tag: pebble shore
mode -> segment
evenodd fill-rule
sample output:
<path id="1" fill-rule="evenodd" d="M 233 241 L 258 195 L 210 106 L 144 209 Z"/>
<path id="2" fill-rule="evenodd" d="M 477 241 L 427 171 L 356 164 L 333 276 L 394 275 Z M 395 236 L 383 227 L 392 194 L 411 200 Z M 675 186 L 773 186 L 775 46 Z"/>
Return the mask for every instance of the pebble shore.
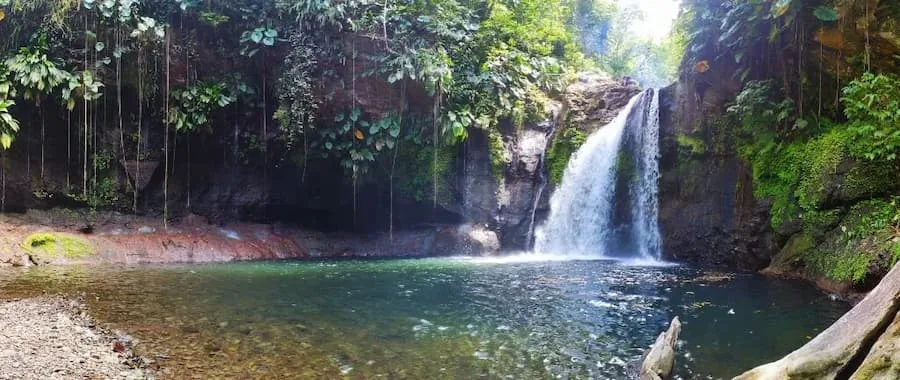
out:
<path id="1" fill-rule="evenodd" d="M 79 301 L 62 299 L 57 297 L 40 297 L 28 299 L 0 301 L 0 380 L 17 379 L 153 379 L 152 373 L 143 367 L 141 359 L 133 355 L 130 349 L 130 339 L 124 336 L 116 336 L 96 326 L 85 311 L 84 304 Z"/>

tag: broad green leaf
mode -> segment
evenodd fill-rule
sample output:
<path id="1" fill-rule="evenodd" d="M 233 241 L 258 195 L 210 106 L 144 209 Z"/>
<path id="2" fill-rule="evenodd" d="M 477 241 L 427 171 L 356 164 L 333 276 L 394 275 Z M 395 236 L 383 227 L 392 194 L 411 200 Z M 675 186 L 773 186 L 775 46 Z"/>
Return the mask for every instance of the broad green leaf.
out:
<path id="1" fill-rule="evenodd" d="M 7 133 L 0 133 L 0 146 L 4 149 L 9 149 L 11 146 L 13 139 L 11 135 Z"/>
<path id="2" fill-rule="evenodd" d="M 787 13 L 791 6 L 792 0 L 778 0 L 774 5 L 773 11 L 773 15 L 777 18 L 782 16 Z"/>
<path id="3" fill-rule="evenodd" d="M 815 8 L 814 12 L 814 16 L 821 21 L 826 22 L 831 22 L 835 21 L 839 19 L 839 15 L 834 8 L 821 6 Z"/>
<path id="4" fill-rule="evenodd" d="M 253 32 L 252 32 L 250 37 L 252 41 L 256 43 L 260 43 L 264 36 L 263 32 L 257 30 Z"/>

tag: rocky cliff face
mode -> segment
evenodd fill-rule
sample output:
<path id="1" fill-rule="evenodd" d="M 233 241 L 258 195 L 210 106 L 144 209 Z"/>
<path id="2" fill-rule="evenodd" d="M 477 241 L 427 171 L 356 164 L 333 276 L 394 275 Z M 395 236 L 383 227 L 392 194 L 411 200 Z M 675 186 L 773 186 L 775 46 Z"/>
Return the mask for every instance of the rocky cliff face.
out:
<path id="1" fill-rule="evenodd" d="M 660 223 L 664 246 L 663 253 L 667 259 L 698 264 L 755 270 L 765 267 L 774 250 L 766 203 L 753 199 L 751 173 L 738 157 L 734 141 L 722 119 L 726 105 L 739 90 L 739 85 L 726 79 L 727 67 L 700 76 L 684 75 L 679 82 L 662 90 L 660 94 L 660 148 L 661 152 Z"/>
<path id="2" fill-rule="evenodd" d="M 98 189 L 96 208 L 130 213 L 132 206 L 132 182 L 139 188 L 138 212 L 145 217 L 160 218 L 167 199 L 170 217 L 175 221 L 196 213 L 218 225 L 236 222 L 265 223 L 281 222 L 324 231 L 386 232 L 390 213 L 386 185 L 379 180 L 354 187 L 337 163 L 319 162 L 302 169 L 288 156 L 276 161 L 277 152 L 271 152 L 268 164 L 248 138 L 256 135 L 258 120 L 237 119 L 218 121 L 212 135 L 189 139 L 185 135 L 170 143 L 169 178 L 165 195 L 164 158 L 161 151 L 151 150 L 143 161 L 116 162 L 117 152 L 98 152 L 99 161 L 88 161 L 87 171 L 97 170 L 105 182 L 87 186 Z M 511 120 L 500 120 L 499 133 L 471 127 L 466 142 L 444 152 L 446 168 L 436 209 L 432 207 L 430 175 L 422 188 L 396 190 L 393 218 L 397 230 L 464 224 L 494 231 L 505 251 L 519 251 L 530 247 L 534 228 L 548 212 L 548 200 L 553 187 L 544 164 L 548 148 L 568 128 L 588 135 L 612 119 L 638 90 L 598 74 L 582 73 L 567 91 L 548 102 L 543 116 L 516 126 Z M 2 209 L 7 212 L 61 208 L 88 209 L 90 201 L 81 200 L 83 160 L 74 144 L 77 128 L 73 129 L 73 141 L 66 135 L 65 120 L 47 120 L 50 127 L 43 143 L 46 148 L 42 159 L 40 136 L 23 134 L 11 150 L 2 152 L 4 156 Z M 369 78 L 357 84 L 358 106 L 374 116 L 391 111 L 403 99 L 395 86 Z M 421 88 L 408 85 L 409 107 L 425 111 L 432 106 Z M 162 127 L 151 124 L 143 138 L 147 147 L 162 146 Z M 326 117 L 349 101 L 348 94 L 336 90 L 333 103 L 321 110 Z M 94 137 L 104 142 L 101 146 L 115 146 L 120 136 L 111 132 Z M 427 194 L 419 197 L 409 191 Z"/>

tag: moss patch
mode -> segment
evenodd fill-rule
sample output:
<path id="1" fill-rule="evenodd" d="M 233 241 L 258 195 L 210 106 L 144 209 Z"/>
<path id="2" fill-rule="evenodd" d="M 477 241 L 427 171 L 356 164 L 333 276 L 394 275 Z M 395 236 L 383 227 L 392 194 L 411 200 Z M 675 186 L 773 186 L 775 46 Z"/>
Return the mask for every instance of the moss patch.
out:
<path id="1" fill-rule="evenodd" d="M 397 193 L 409 197 L 417 202 L 428 202 L 434 199 L 435 181 L 437 179 L 437 200 L 439 205 L 446 206 L 452 203 L 452 192 L 450 188 L 453 172 L 453 164 L 457 151 L 455 147 L 445 144 L 438 148 L 436 157 L 434 147 L 415 144 L 403 144 L 400 148 L 396 164 L 395 184 L 397 188 Z"/>
<path id="2" fill-rule="evenodd" d="M 501 133 L 495 129 L 491 129 L 488 134 L 489 144 L 489 150 L 491 161 L 491 171 L 494 178 L 498 183 L 503 181 L 506 164 L 504 157 L 505 146 Z"/>
<path id="3" fill-rule="evenodd" d="M 792 236 L 782 249 L 772 260 L 770 267 L 780 270 L 791 270 L 797 265 L 802 263 L 806 254 L 815 247 L 814 241 L 809 235 L 801 233 Z"/>
<path id="4" fill-rule="evenodd" d="M 801 215 L 803 230 L 808 234 L 816 239 L 820 239 L 827 233 L 837 227 L 845 213 L 844 210 L 838 209 L 832 209 L 830 210 L 816 210 L 806 211 Z"/>
<path id="5" fill-rule="evenodd" d="M 801 168 L 799 164 L 803 159 L 805 149 L 803 143 L 795 143 L 781 146 L 773 144 L 768 146 L 746 146 L 741 148 L 741 155 L 750 162 L 753 174 L 754 194 L 756 198 L 761 199 L 769 198 L 773 200 L 771 212 L 771 225 L 776 230 L 783 224 L 792 220 L 799 214 L 799 208 L 795 194 L 801 173 Z"/>
<path id="6" fill-rule="evenodd" d="M 900 257 L 900 244 L 894 241 L 893 230 L 900 211 L 897 200 L 888 199 L 884 200 L 873 200 L 861 202 L 852 207 L 836 228 L 827 234 L 820 245 L 803 256 L 811 269 L 835 281 L 850 282 L 857 285 L 870 282 L 870 274 L 875 273 L 889 261 L 896 262 Z"/>
<path id="7" fill-rule="evenodd" d="M 818 208 L 824 201 L 829 188 L 835 180 L 834 176 L 839 166 L 848 156 L 846 142 L 850 137 L 847 132 L 835 130 L 826 134 L 819 138 L 811 140 L 807 145 L 800 164 L 802 175 L 797 193 L 800 204 L 805 210 L 812 210 Z"/>
<path id="8" fill-rule="evenodd" d="M 864 282 L 867 278 L 867 274 L 870 263 L 875 259 L 875 255 L 865 251 L 858 251 L 849 249 L 824 252 L 819 252 L 811 256 L 809 261 L 813 264 L 814 268 L 832 280 L 857 284 Z"/>
<path id="9" fill-rule="evenodd" d="M 86 240 L 70 235 L 41 232 L 29 235 L 20 245 L 25 252 L 33 259 L 40 257 L 75 259 L 80 259 L 97 255 L 93 248 Z"/>
<path id="10" fill-rule="evenodd" d="M 892 268 L 899 262 L 900 262 L 900 242 L 894 242 L 891 251 L 891 261 L 889 267 Z"/>
<path id="11" fill-rule="evenodd" d="M 685 134 L 678 134 L 676 137 L 676 141 L 679 147 L 679 151 L 691 154 L 692 155 L 700 155 L 705 154 L 707 150 L 706 145 L 703 140 L 695 137 L 689 136 Z"/>
<path id="12" fill-rule="evenodd" d="M 842 197 L 846 199 L 860 199 L 875 195 L 884 194 L 897 187 L 896 178 L 898 174 L 894 163 L 886 161 L 866 161 L 857 163 L 845 176 L 842 189 Z"/>
<path id="13" fill-rule="evenodd" d="M 546 161 L 547 170 L 551 183 L 556 184 L 561 183 L 563 177 L 571 156 L 583 145 L 587 138 L 581 130 L 573 127 L 566 127 L 554 140 L 547 154 Z"/>

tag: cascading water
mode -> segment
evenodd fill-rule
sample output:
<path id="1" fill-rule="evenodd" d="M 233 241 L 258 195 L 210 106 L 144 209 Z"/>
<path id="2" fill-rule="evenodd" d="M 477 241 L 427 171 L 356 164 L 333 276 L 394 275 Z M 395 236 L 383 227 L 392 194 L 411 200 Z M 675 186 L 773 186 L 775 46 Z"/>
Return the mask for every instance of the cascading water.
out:
<path id="1" fill-rule="evenodd" d="M 659 138 L 659 99 L 657 90 L 650 89 L 634 97 L 613 121 L 594 133 L 570 160 L 562 181 L 551 198 L 551 210 L 548 220 L 536 233 L 535 248 L 536 253 L 585 257 L 627 257 L 659 261 L 661 248 L 658 224 Z"/>

